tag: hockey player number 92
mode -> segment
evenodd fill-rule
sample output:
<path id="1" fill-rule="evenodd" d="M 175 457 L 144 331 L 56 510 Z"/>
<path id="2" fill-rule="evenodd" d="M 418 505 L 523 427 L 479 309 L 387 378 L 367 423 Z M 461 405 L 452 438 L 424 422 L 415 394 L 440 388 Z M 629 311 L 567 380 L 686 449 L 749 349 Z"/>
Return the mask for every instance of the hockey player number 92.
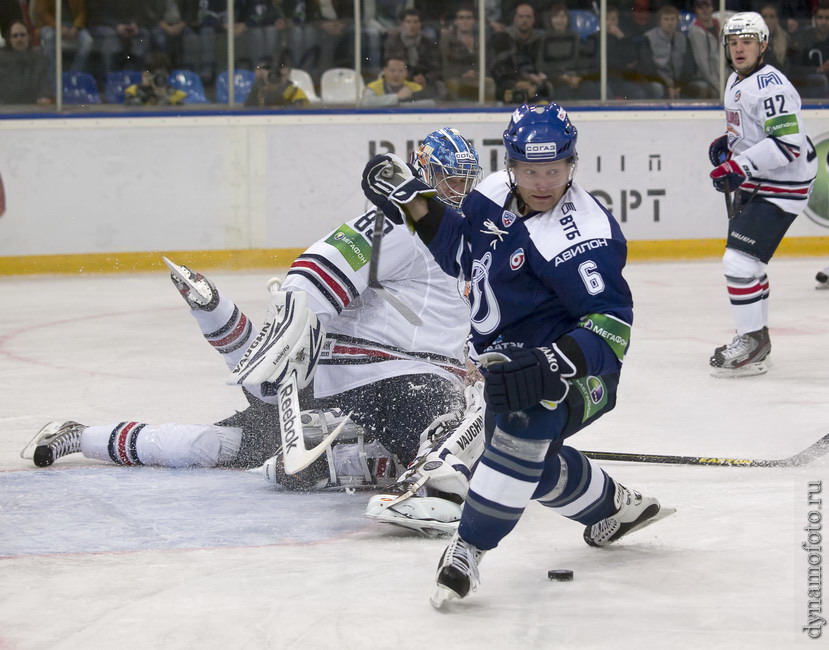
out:
<path id="1" fill-rule="evenodd" d="M 605 285 L 602 277 L 597 270 L 597 266 L 591 259 L 580 264 L 578 268 L 579 273 L 586 288 L 590 295 L 596 295 L 604 291 Z"/>

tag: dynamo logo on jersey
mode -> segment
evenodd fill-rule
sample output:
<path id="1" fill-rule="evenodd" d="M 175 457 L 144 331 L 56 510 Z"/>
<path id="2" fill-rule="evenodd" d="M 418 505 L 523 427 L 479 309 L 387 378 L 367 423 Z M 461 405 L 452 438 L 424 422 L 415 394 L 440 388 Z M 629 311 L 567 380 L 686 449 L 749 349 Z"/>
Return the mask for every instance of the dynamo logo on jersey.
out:
<path id="1" fill-rule="evenodd" d="M 783 85 L 782 81 L 776 72 L 769 72 L 767 73 L 758 75 L 757 78 L 758 87 L 761 89 L 771 85 Z"/>
<path id="2" fill-rule="evenodd" d="M 525 261 L 525 253 L 523 248 L 519 248 L 511 255 L 510 260 L 510 267 L 512 271 L 516 271 L 522 267 Z"/>
<path id="3" fill-rule="evenodd" d="M 555 159 L 557 151 L 556 142 L 550 142 L 548 143 L 527 143 L 525 146 L 525 155 L 528 160 L 551 160 Z"/>
<path id="4" fill-rule="evenodd" d="M 509 228 L 515 221 L 518 217 L 514 213 L 508 210 L 505 210 L 502 215 L 502 223 L 505 228 Z"/>

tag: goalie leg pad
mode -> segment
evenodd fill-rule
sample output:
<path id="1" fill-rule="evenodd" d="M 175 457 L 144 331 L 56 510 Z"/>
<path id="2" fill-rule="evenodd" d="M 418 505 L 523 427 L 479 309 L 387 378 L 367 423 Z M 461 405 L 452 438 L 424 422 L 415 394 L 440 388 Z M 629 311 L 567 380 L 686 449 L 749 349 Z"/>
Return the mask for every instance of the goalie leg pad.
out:
<path id="1" fill-rule="evenodd" d="M 315 314 L 307 306 L 307 295 L 303 292 L 290 292 L 276 291 L 272 296 L 267 320 L 234 369 L 228 383 L 258 388 L 262 387 L 265 394 L 275 393 L 275 388 L 269 392 L 262 384 L 277 386 L 287 378 L 291 372 L 295 372 L 297 385 L 301 390 L 311 383 L 325 338 L 325 331 Z"/>

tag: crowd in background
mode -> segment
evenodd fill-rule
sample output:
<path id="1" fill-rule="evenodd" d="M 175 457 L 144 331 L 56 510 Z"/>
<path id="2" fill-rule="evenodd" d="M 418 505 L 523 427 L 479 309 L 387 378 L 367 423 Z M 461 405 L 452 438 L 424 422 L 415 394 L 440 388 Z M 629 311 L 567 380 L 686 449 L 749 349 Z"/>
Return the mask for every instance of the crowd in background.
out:
<path id="1" fill-rule="evenodd" d="M 359 103 L 370 106 L 474 102 L 482 95 L 490 103 L 599 101 L 600 97 L 600 30 L 605 29 L 607 48 L 607 99 L 632 101 L 688 99 L 716 100 L 721 96 L 719 3 L 712 0 L 608 0 L 605 20 L 598 19 L 598 3 L 581 0 L 485 0 L 484 75 L 480 69 L 478 5 L 457 0 L 360 0 L 361 20 L 359 61 L 365 88 Z M 113 101 L 137 104 L 185 104 L 196 86 L 204 101 L 227 101 L 219 91 L 227 84 L 228 38 L 233 38 L 234 67 L 253 84 L 258 84 L 252 105 L 308 105 L 308 96 L 320 95 L 323 73 L 334 68 L 355 69 L 354 0 L 233 0 L 233 22 L 228 22 L 228 0 L 61 0 L 61 24 L 57 24 L 55 0 L 0 0 L 0 104 L 54 104 L 57 83 L 56 46 L 60 35 L 64 84 L 85 78 L 93 95 L 120 79 L 121 91 Z M 791 78 L 803 97 L 819 100 L 829 97 L 829 0 L 805 0 L 781 3 L 728 0 L 727 11 L 759 11 L 769 25 L 770 39 L 766 60 Z M 289 73 L 293 70 L 304 71 L 313 87 L 298 90 Z M 178 78 L 188 80 L 189 88 L 176 84 Z"/>

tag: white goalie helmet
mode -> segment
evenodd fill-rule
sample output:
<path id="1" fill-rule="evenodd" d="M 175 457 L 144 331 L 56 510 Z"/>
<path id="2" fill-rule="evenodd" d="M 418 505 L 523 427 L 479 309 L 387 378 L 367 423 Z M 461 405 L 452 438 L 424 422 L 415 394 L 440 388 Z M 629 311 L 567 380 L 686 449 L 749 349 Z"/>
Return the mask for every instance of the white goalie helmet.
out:
<path id="1" fill-rule="evenodd" d="M 769 30 L 764 20 L 760 14 L 755 12 L 740 12 L 733 15 L 723 26 L 721 33 L 721 41 L 727 52 L 728 37 L 733 36 L 752 36 L 756 38 L 759 43 L 768 43 L 769 37 Z"/>

